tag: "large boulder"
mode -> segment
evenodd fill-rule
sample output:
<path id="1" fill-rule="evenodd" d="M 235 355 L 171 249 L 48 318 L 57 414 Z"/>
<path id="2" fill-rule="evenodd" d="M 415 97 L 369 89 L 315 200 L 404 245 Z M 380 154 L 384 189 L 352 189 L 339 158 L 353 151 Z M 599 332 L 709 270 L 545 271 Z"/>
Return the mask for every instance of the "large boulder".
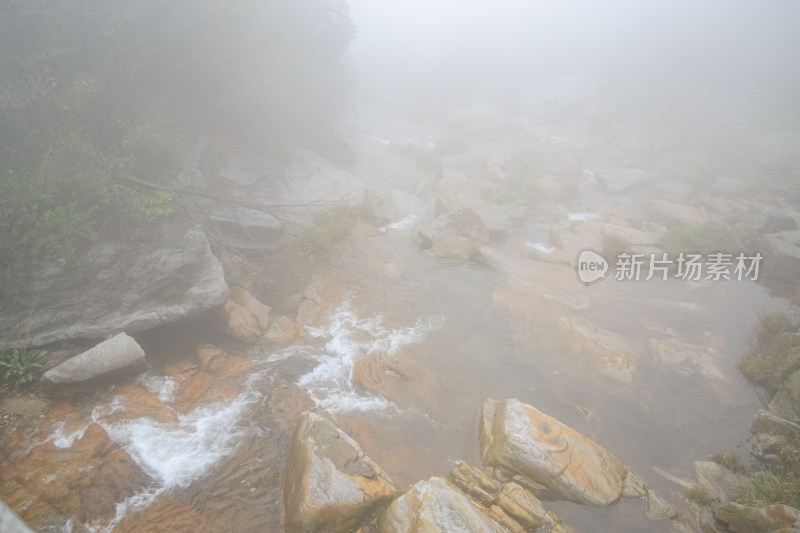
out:
<path id="1" fill-rule="evenodd" d="M 530 406 L 513 399 L 498 401 L 489 399 L 483 404 L 480 429 L 481 453 L 483 464 L 497 469 L 509 476 L 520 475 L 568 500 L 599 507 L 610 505 L 621 497 L 628 472 L 626 466 L 609 452 L 594 442 L 555 419 Z"/>
<path id="2" fill-rule="evenodd" d="M 335 532 L 346 531 L 357 525 L 379 507 L 390 502 L 398 490 L 394 484 L 379 467 L 367 456 L 356 442 L 322 416 L 307 411 L 301 415 L 295 431 L 284 474 L 284 496 L 287 530 L 301 532 Z"/>
<path id="3" fill-rule="evenodd" d="M 469 209 L 461 209 L 457 212 L 444 214 L 420 229 L 419 234 L 423 248 L 426 254 L 437 257 L 468 259 L 480 248 L 489 243 L 490 238 L 488 230 L 480 217 L 473 211 Z"/>
<path id="4" fill-rule="evenodd" d="M 482 533 L 480 532 L 497 533 L 511 531 L 501 525 L 489 514 L 477 506 L 465 495 L 447 480 L 437 477 L 433 477 L 426 481 L 421 481 L 412 486 L 404 495 L 394 501 L 379 518 L 378 525 L 380 533 L 404 532 L 409 533 L 460 533 L 465 532 Z"/>
<path id="5" fill-rule="evenodd" d="M 238 339 L 248 342 L 254 342 L 266 333 L 270 325 L 270 318 L 271 308 L 262 303 L 246 290 L 239 286 L 231 290 L 229 298 L 220 311 L 228 334 Z"/>
<path id="6" fill-rule="evenodd" d="M 37 274 L 31 286 L 22 294 L 19 302 L 11 303 L 0 310 L 0 338 L 12 344 L 37 346 L 70 339 L 102 339 L 121 331 L 132 333 L 186 318 L 223 304 L 228 296 L 222 265 L 212 253 L 207 239 L 200 227 L 181 218 L 159 227 L 158 232 L 146 232 L 124 239 L 100 239 L 78 258 L 76 264 L 57 265 Z"/>
<path id="7" fill-rule="evenodd" d="M 109 339 L 78 355 L 67 360 L 44 373 L 41 379 L 43 386 L 51 391 L 62 393 L 86 392 L 90 386 L 98 384 L 143 372 L 147 367 L 144 351 L 134 339 L 123 332 Z"/>

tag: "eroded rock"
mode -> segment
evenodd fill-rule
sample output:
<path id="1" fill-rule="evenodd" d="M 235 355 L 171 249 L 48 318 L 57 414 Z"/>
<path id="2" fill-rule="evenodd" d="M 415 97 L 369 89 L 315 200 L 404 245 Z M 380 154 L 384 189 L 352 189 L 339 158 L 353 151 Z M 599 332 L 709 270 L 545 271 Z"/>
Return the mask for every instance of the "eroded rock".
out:
<path id="1" fill-rule="evenodd" d="M 480 429 L 481 452 L 483 464 L 497 469 L 509 475 L 519 474 L 545 487 L 563 498 L 580 503 L 601 507 L 615 503 L 622 495 L 624 482 L 628 470 L 625 465 L 604 448 L 553 418 L 530 406 L 513 399 L 498 402 L 490 399 L 483 404 Z"/>
<path id="2" fill-rule="evenodd" d="M 736 533 L 766 533 L 778 531 L 788 533 L 800 531 L 800 511 L 787 505 L 775 504 L 759 508 L 739 504 L 732 502 L 723 506 L 716 512 L 715 517 L 728 525 L 730 531 Z"/>
<path id="3" fill-rule="evenodd" d="M 307 411 L 301 415 L 295 431 L 284 474 L 284 501 L 286 512 L 287 530 L 302 532 L 324 532 L 345 531 L 355 526 L 380 506 L 389 503 L 398 489 L 379 467 L 367 456 L 356 442 L 322 416 Z"/>

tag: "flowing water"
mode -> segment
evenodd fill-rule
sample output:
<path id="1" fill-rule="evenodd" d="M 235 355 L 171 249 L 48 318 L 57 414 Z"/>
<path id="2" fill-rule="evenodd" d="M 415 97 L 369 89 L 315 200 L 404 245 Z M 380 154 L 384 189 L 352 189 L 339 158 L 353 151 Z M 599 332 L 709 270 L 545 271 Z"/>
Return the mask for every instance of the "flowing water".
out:
<path id="1" fill-rule="evenodd" d="M 151 482 L 119 505 L 113 520 L 86 524 L 93 531 L 283 531 L 281 476 L 291 434 L 291 414 L 310 407 L 326 413 L 403 487 L 429 477 L 446 475 L 459 459 L 479 465 L 478 416 L 484 399 L 516 398 L 556 418 L 606 447 L 675 506 L 683 489 L 657 472 L 691 479 L 695 462 L 732 447 L 745 451 L 750 422 L 760 404 L 756 393 L 737 372 L 736 363 L 750 348 L 751 334 L 760 313 L 777 309 L 783 304 L 753 281 L 619 281 L 608 279 L 586 287 L 570 268 L 522 259 L 527 250 L 552 253 L 546 224 L 536 220 L 493 246 L 512 260 L 509 268 L 493 268 L 477 261 L 444 261 L 423 254 L 413 230 L 432 208 L 403 213 L 379 227 L 361 227 L 320 274 L 324 283 L 341 289 L 291 347 L 265 343 L 249 347 L 246 356 L 255 363 L 233 396 L 210 399 L 183 413 L 176 408 L 176 381 L 158 370 L 139 377 L 138 383 L 178 413 L 176 425 L 144 418 L 116 420 L 114 401 L 91 414 L 151 478 Z M 670 522 L 647 522 L 642 500 L 626 500 L 601 511 L 559 501 L 545 504 L 579 532 L 670 531 Z M 378 189 L 387 183 L 411 193 L 417 187 L 413 180 L 402 180 L 409 166 L 365 152 L 360 176 Z M 214 341 L 201 324 L 196 330 L 174 330 L 149 341 L 148 353 L 170 353 L 173 360 L 187 359 L 198 343 Z M 360 359 L 394 360 L 378 385 L 356 380 Z M 590 210 L 578 207 L 566 215 L 569 223 L 592 223 L 605 216 L 597 201 Z M 67 446 L 81 435 L 62 430 L 51 435 L 57 446 Z"/>
<path id="2" fill-rule="evenodd" d="M 408 230 L 394 229 L 359 238 L 326 273 L 327 278 L 349 289 L 317 326 L 307 328 L 306 342 L 288 347 L 257 346 L 250 354 L 257 363 L 236 399 L 205 405 L 180 416 L 179 426 L 167 428 L 148 419 L 104 425 L 113 439 L 122 445 L 154 480 L 152 486 L 119 505 L 117 518 L 110 524 L 96 524 L 97 530 L 137 531 L 141 524 L 136 518 L 152 513 L 164 530 L 185 527 L 186 513 L 154 510 L 167 495 L 203 515 L 207 528 L 222 531 L 280 531 L 282 519 L 280 478 L 289 438 L 275 410 L 277 382 L 283 379 L 300 387 L 403 486 L 447 472 L 459 458 L 478 464 L 478 411 L 485 398 L 517 398 L 542 410 L 599 442 L 629 464 L 644 480 L 674 502 L 681 489 L 657 474 L 653 467 L 691 478 L 693 463 L 733 445 L 744 446 L 752 416 L 759 405 L 754 391 L 737 375 L 736 362 L 748 350 L 750 333 L 759 313 L 780 305 L 759 286 L 748 282 L 689 284 L 685 282 L 620 283 L 609 279 L 586 290 L 592 302 L 591 309 L 567 314 L 543 293 L 525 302 L 533 314 L 521 322 L 498 295 L 509 288 L 509 277 L 477 262 L 444 262 L 422 255 Z M 590 355 L 573 345 L 558 324 L 566 317 L 584 319 L 594 327 L 619 333 L 636 345 L 644 345 L 648 323 L 702 342 L 718 355 L 714 361 L 721 380 L 658 363 L 642 349 L 630 384 L 598 377 Z M 578 531 L 669 531 L 669 524 L 645 521 L 642 502 L 634 499 L 601 511 L 555 501 L 547 504 Z M 387 398 L 358 384 L 353 378 L 357 360 L 377 355 L 404 355 L 430 371 L 411 375 L 420 379 Z M 168 377 L 142 376 L 141 382 L 169 406 L 174 386 Z M 405 268 L 386 277 L 376 264 L 402 260 Z"/>

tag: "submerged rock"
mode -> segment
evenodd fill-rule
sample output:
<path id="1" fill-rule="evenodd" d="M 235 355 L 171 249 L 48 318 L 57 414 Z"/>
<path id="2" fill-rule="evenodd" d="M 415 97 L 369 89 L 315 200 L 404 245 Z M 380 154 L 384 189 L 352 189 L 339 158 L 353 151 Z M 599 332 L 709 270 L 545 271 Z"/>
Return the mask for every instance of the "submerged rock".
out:
<path id="1" fill-rule="evenodd" d="M 44 373 L 41 379 L 43 386 L 53 392 L 60 393 L 82 393 L 89 392 L 88 387 L 110 380 L 137 374 L 145 370 L 147 366 L 144 352 L 135 340 L 124 333 L 120 333 L 85 352 L 69 359 Z"/>
<path id="2" fill-rule="evenodd" d="M 398 490 L 394 484 L 379 467 L 367 456 L 356 442 L 322 416 L 306 411 L 299 419 L 287 460 L 287 465 L 284 474 L 284 496 L 287 530 L 302 532 L 332 532 L 345 531 L 357 525 L 379 507 L 390 502 Z"/>
<path id="3" fill-rule="evenodd" d="M 38 530 L 61 526 L 70 517 L 83 523 L 109 520 L 114 516 L 116 504 L 133 495 L 137 488 L 148 481 L 148 476 L 142 472 L 128 453 L 111 440 L 105 430 L 69 405 L 62 403 L 53 407 L 48 415 L 48 420 L 33 437 L 33 447 L 19 461 L 5 462 L 0 469 L 0 497 L 30 525 Z"/>
<path id="4" fill-rule="evenodd" d="M 490 399 L 483 404 L 480 429 L 481 453 L 484 465 L 496 468 L 507 475 L 520 475 L 571 501 L 601 507 L 612 504 L 622 496 L 624 483 L 628 470 L 625 465 L 604 448 L 553 418 L 530 406 L 513 399 L 498 402 Z"/>

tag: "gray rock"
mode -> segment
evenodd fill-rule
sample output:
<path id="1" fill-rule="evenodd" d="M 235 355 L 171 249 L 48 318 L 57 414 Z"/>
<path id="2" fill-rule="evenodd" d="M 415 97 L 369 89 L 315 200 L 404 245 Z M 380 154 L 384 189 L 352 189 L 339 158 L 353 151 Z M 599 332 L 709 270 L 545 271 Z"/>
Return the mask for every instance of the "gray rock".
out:
<path id="1" fill-rule="evenodd" d="M 613 169 L 598 170 L 594 172 L 595 177 L 605 188 L 610 193 L 622 193 L 643 187 L 652 181 L 656 176 L 655 172 L 637 168 L 611 168 Z"/>
<path id="2" fill-rule="evenodd" d="M 76 356 L 69 359 L 44 373 L 41 379 L 43 386 L 53 392 L 61 393 L 88 392 L 87 387 L 123 377 L 137 374 L 143 372 L 147 366 L 144 352 L 137 342 L 125 333 L 120 333 L 111 338 Z"/>
<path id="3" fill-rule="evenodd" d="M 759 508 L 739 504 L 731 502 L 721 507 L 714 515 L 717 519 L 727 524 L 730 531 L 736 533 L 766 533 L 779 531 L 783 533 L 800 532 L 800 511 L 787 505 L 775 504 Z"/>
<path id="4" fill-rule="evenodd" d="M 439 217 L 433 221 L 420 228 L 419 233 L 423 248 L 427 254 L 437 257 L 468 259 L 481 247 L 489 243 L 489 233 L 482 220 L 475 212 L 469 209 L 462 209 L 454 213 L 448 213 Z"/>
<path id="5" fill-rule="evenodd" d="M 765 276 L 789 282 L 795 284 L 800 275 L 800 230 L 784 231 L 762 235 L 761 243 L 767 258 L 763 263 Z"/>
<path id="6" fill-rule="evenodd" d="M 746 181 L 738 178 L 730 177 L 718 177 L 713 183 L 711 189 L 711 195 L 729 198 L 736 198 L 749 195 L 753 189 L 752 185 Z"/>
<path id="7" fill-rule="evenodd" d="M 379 507 L 391 501 L 397 489 L 393 482 L 386 475 L 363 451 L 356 442 L 326 419 L 317 414 L 306 412 L 301 415 L 295 431 L 284 474 L 284 499 L 286 514 L 287 531 L 312 532 L 346 531 L 355 526 Z"/>
<path id="8" fill-rule="evenodd" d="M 572 429 L 532 407 L 513 399 L 503 401 L 487 400 L 483 405 L 480 428 L 481 457 L 484 465 L 496 468 L 509 475 L 519 474 L 568 500 L 599 507 L 607 506 L 615 502 L 622 496 L 624 483 L 628 470 L 617 458 L 594 442 Z"/>
<path id="9" fill-rule="evenodd" d="M 778 208 L 770 206 L 765 209 L 762 214 L 758 230 L 761 233 L 773 233 L 785 231 L 792 231 L 800 229 L 797 222 L 800 218 L 800 213 L 790 208 Z"/>
<path id="10" fill-rule="evenodd" d="M 207 238 L 201 229 L 187 220 L 178 219 L 159 227 L 159 232 L 150 232 L 124 239 L 102 240 L 95 243 L 72 264 L 54 267 L 37 275 L 19 303 L 13 303 L 0 311 L 0 337 L 13 344 L 38 346 L 53 342 L 80 338 L 101 339 L 122 331 L 132 333 L 186 318 L 223 304 L 228 296 L 222 265 L 212 253 Z"/>
<path id="11" fill-rule="evenodd" d="M 218 207 L 209 215 L 208 220 L 225 236 L 226 244 L 230 244 L 238 248 L 261 249 L 274 247 L 281 234 L 282 224 L 277 218 L 265 212 L 253 209 L 238 207 L 234 208 Z"/>

